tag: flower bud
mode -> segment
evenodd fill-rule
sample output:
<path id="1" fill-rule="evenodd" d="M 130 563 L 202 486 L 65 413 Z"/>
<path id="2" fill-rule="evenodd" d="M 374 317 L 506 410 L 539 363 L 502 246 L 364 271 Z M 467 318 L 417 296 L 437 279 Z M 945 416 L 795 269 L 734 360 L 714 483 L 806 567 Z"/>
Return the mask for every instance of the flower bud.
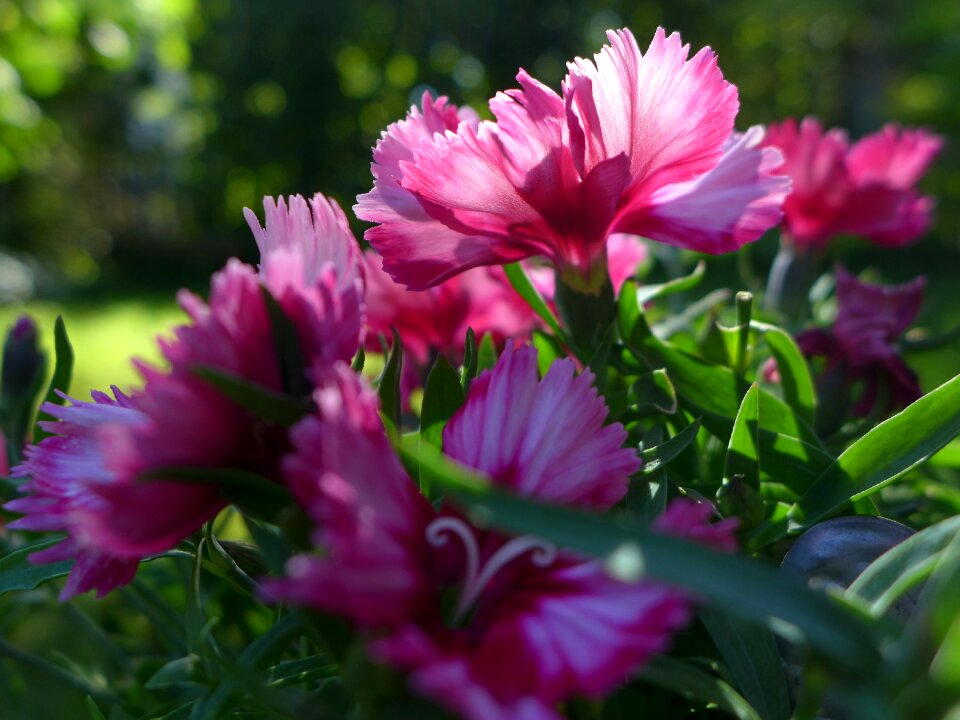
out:
<path id="1" fill-rule="evenodd" d="M 38 347 L 37 326 L 29 315 L 20 315 L 8 333 L 3 347 L 2 374 L 0 385 L 4 406 L 9 407 L 18 406 L 31 399 L 43 377 L 45 368 L 45 357 Z"/>

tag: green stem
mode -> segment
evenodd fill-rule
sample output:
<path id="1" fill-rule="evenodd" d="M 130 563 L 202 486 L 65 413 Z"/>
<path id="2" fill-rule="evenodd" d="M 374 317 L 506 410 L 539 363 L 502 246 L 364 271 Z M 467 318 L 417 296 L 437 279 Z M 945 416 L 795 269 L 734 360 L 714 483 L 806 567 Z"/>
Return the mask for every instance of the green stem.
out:
<path id="1" fill-rule="evenodd" d="M 737 336 L 736 355 L 734 359 L 734 371 L 741 376 L 745 374 L 749 360 L 749 343 L 753 296 L 750 292 L 740 291 L 735 296 L 738 332 Z"/>

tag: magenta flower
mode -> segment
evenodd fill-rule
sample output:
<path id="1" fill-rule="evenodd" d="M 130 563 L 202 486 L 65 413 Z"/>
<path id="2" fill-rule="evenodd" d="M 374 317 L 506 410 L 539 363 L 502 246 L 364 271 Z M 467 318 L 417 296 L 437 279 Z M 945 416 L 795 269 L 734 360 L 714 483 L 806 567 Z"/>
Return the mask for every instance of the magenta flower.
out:
<path id="1" fill-rule="evenodd" d="M 410 689 L 470 719 L 557 718 L 556 704 L 577 695 L 601 696 L 652 654 L 666 649 L 671 633 L 689 620 L 689 602 L 679 591 L 654 581 L 630 585 L 611 578 L 598 561 L 588 560 L 531 536 L 511 537 L 477 527 L 452 508 L 435 509 L 409 479 L 390 446 L 377 413 L 376 395 L 341 364 L 315 392 L 318 414 L 304 420 L 291 432 L 295 451 L 283 464 L 291 489 L 318 525 L 313 538 L 324 554 L 300 554 L 289 560 L 286 578 L 267 583 L 270 595 L 350 618 L 370 636 L 371 657 L 408 673 Z M 608 411 L 594 389 L 589 371 L 576 377 L 572 361 L 557 361 L 540 381 L 535 350 L 508 345 L 496 367 L 475 379 L 466 403 L 450 420 L 444 431 L 443 448 L 450 457 L 491 477 L 499 485 L 540 500 L 606 510 L 625 495 L 629 475 L 640 466 L 635 451 L 621 447 L 627 436 L 620 424 L 603 425 Z M 700 510 L 671 509 L 659 529 L 694 536 L 705 520 Z M 724 549 L 731 547 L 729 522 L 702 538 Z"/>
<path id="2" fill-rule="evenodd" d="M 809 329 L 796 337 L 799 348 L 809 357 L 822 357 L 826 361 L 823 374 L 839 373 L 848 389 L 862 383 L 861 394 L 854 408 L 855 415 L 868 416 L 879 400 L 881 389 L 886 393 L 886 405 L 879 410 L 888 411 L 903 407 L 920 397 L 921 392 L 916 376 L 902 360 L 896 342 L 912 323 L 920 310 L 926 280 L 920 277 L 907 284 L 898 286 L 883 286 L 864 283 L 838 266 L 837 273 L 837 317 L 832 329 Z"/>
<path id="3" fill-rule="evenodd" d="M 366 282 L 367 350 L 379 350 L 378 334 L 389 336 L 393 327 L 399 332 L 405 348 L 416 363 L 422 366 L 429 362 L 432 352 L 439 351 L 452 359 L 461 358 L 467 329 L 472 328 L 479 338 L 489 331 L 498 344 L 509 338 L 526 338 L 540 323 L 538 318 L 511 286 L 500 268 L 476 268 L 425 291 L 411 291 L 393 281 L 382 269 L 381 260 L 375 253 L 367 252 L 364 256 Z"/>
<path id="4" fill-rule="evenodd" d="M 412 289 L 427 288 L 472 267 L 507 263 L 533 256 L 546 256 L 570 284 L 592 291 L 606 278 L 606 240 L 612 233 L 628 233 L 703 252 L 722 253 L 754 240 L 780 220 L 779 207 L 790 181 L 770 173 L 780 157 L 758 147 L 764 133 L 759 127 L 734 137 L 733 126 L 738 107 L 736 88 L 724 80 L 709 48 L 688 59 L 689 50 L 675 33 L 668 38 L 660 28 L 643 56 L 629 30 L 609 32 L 610 43 L 591 61 L 578 59 L 570 64 L 561 97 L 522 71 L 516 76 L 521 88 L 498 94 L 490 103 L 496 122 L 461 121 L 454 130 L 452 117 L 427 140 L 414 145 L 400 137 L 401 124 L 389 127 L 377 149 L 374 190 L 358 199 L 357 216 L 381 225 L 367 231 L 366 238 L 383 255 L 385 271 Z M 388 140 L 391 148 L 403 146 L 403 156 L 386 154 Z"/>
<path id="5" fill-rule="evenodd" d="M 919 195 L 915 187 L 944 144 L 942 138 L 922 129 L 901 129 L 892 124 L 850 146 L 845 132 L 837 128 L 824 132 L 816 118 L 807 117 L 798 125 L 792 118 L 768 127 L 764 145 L 780 149 L 784 159 L 781 170 L 792 178 L 792 190 L 783 205 L 785 231 L 796 245 L 823 247 L 834 237 L 844 234 L 860 235 L 880 246 L 893 247 L 907 245 L 923 234 L 929 225 L 934 202 L 932 198 Z"/>
<path id="6" fill-rule="evenodd" d="M 27 450 L 27 460 L 16 472 L 30 478 L 24 489 L 29 495 L 6 506 L 27 516 L 15 522 L 20 528 L 65 530 L 69 537 L 55 549 L 31 556 L 36 563 L 76 556 L 75 568 L 64 590 L 65 596 L 95 588 L 101 595 L 131 579 L 140 558 L 170 549 L 220 511 L 228 501 L 214 485 L 192 484 L 164 477 L 164 468 L 179 467 L 241 469 L 281 481 L 279 459 L 289 448 L 285 429 L 257 419 L 196 372 L 205 367 L 275 392 L 289 392 L 279 364 L 273 330 L 261 283 L 268 288 L 295 326 L 306 369 L 305 383 L 336 361 L 348 360 L 361 340 L 363 290 L 358 248 L 337 205 L 317 194 L 310 204 L 296 196 L 288 204 L 267 199 L 267 230 L 252 222 L 262 252 L 260 272 L 233 259 L 212 278 L 209 304 L 183 290 L 178 301 L 191 320 L 159 343 L 168 369 L 137 363 L 146 385 L 130 396 L 95 393 L 93 403 L 75 402 L 65 409 L 47 403 L 43 409 L 61 421 L 44 424 L 54 435 Z"/>
<path id="7" fill-rule="evenodd" d="M 71 399 L 72 406 L 45 405 L 43 410 L 57 418 L 59 422 L 42 422 L 41 426 L 58 434 L 26 449 L 24 463 L 14 468 L 14 476 L 28 478 L 19 488 L 25 496 L 6 503 L 5 510 L 25 515 L 7 524 L 7 528 L 39 532 L 65 532 L 69 535 L 61 542 L 30 556 L 31 562 L 43 564 L 75 558 L 74 566 L 60 596 L 62 600 L 95 589 L 99 598 L 114 588 L 128 583 L 133 579 L 140 559 L 107 552 L 85 542 L 74 534 L 73 515 L 85 506 L 100 504 L 98 496 L 89 490 L 89 486 L 110 483 L 114 474 L 108 469 L 98 433 L 104 426 L 114 424 L 124 426 L 141 422 L 144 416 L 130 404 L 130 398 L 113 387 L 114 397 L 98 392 L 93 393 L 93 402 L 82 402 Z"/>

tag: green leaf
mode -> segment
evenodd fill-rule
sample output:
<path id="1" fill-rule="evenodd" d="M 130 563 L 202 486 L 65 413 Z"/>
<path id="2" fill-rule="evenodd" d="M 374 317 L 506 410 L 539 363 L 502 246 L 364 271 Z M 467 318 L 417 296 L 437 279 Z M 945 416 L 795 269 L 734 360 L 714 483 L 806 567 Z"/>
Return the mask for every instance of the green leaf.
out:
<path id="1" fill-rule="evenodd" d="M 957 376 L 874 428 L 848 447 L 795 504 L 791 511 L 792 529 L 804 529 L 836 512 L 845 506 L 879 490 L 921 463 L 943 447 L 960 432 L 960 376 Z"/>
<path id="2" fill-rule="evenodd" d="M 63 397 L 57 393 L 57 390 L 65 394 L 69 392 L 72 376 L 74 361 L 74 354 L 62 316 L 58 315 L 55 322 L 54 335 L 55 359 L 54 372 L 47 392 L 43 401 L 58 405 L 62 405 L 65 401 Z M 37 443 L 51 434 L 38 426 L 35 431 L 34 442 Z M 38 420 L 54 420 L 53 416 L 41 411 L 38 415 Z"/>
<path id="3" fill-rule="evenodd" d="M 641 678 L 667 689 L 687 699 L 707 705 L 714 705 L 720 710 L 740 720 L 761 720 L 761 716 L 752 708 L 748 702 L 724 681 L 692 664 L 664 655 L 658 655 L 651 659 L 643 668 L 640 674 Z"/>
<path id="4" fill-rule="evenodd" d="M 791 701 L 781 658 L 773 633 L 766 629 L 733 616 L 722 608 L 703 608 L 700 613 L 700 618 L 718 649 L 733 679 L 736 688 L 764 720 L 789 720 L 791 713 Z"/>
<path id="5" fill-rule="evenodd" d="M 0 595 L 13 591 L 32 590 L 36 588 L 47 581 L 68 575 L 74 562 L 69 560 L 46 564 L 33 564 L 29 562 L 28 556 L 58 543 L 60 539 L 43 541 L 27 547 L 21 548 L 0 559 Z"/>
<path id="6" fill-rule="evenodd" d="M 538 291 L 533 285 L 520 263 L 513 263 L 503 266 L 505 273 L 512 286 L 535 312 L 551 329 L 564 345 L 573 349 L 572 341 L 561 326 L 559 321 Z"/>
<path id="7" fill-rule="evenodd" d="M 639 377 L 632 389 L 631 398 L 639 411 L 643 413 L 656 412 L 672 415 L 678 411 L 678 402 L 677 393 L 666 370 L 661 367 Z"/>
<path id="8" fill-rule="evenodd" d="M 730 368 L 711 364 L 661 341 L 654 336 L 632 297 L 636 291 L 627 283 L 621 291 L 620 316 L 621 334 L 630 351 L 650 368 L 665 368 L 676 390 L 682 406 L 693 415 L 701 417 L 707 430 L 726 442 L 730 436 L 741 404 L 741 381 Z M 814 431 L 782 401 L 764 390 L 758 389 L 759 449 L 764 461 L 762 480 L 782 483 L 798 494 L 806 490 L 834 460 L 823 448 Z"/>
<path id="9" fill-rule="evenodd" d="M 226 676 L 213 691 L 194 706 L 191 718 L 211 718 L 220 717 L 223 710 L 237 694 L 261 688 L 265 685 L 265 674 L 258 671 L 271 657 L 279 653 L 297 635 L 303 632 L 304 621 L 299 613 L 291 613 L 285 616 L 268 631 L 249 644 L 234 663 L 228 664 L 224 658 L 224 668 Z"/>
<path id="10" fill-rule="evenodd" d="M 148 689 L 165 688 L 185 683 L 192 683 L 198 679 L 201 669 L 201 658 L 195 654 L 190 654 L 169 662 L 156 671 L 143 686 Z"/>
<path id="11" fill-rule="evenodd" d="M 537 328 L 532 335 L 532 344 L 537 349 L 538 371 L 541 377 L 545 376 L 554 361 L 565 356 L 563 349 L 559 342 L 554 337 L 543 332 Z"/>
<path id="12" fill-rule="evenodd" d="M 815 419 L 817 404 L 816 390 L 807 361 L 794 340 L 788 333 L 776 326 L 752 320 L 751 327 L 761 334 L 776 361 L 781 380 L 781 388 L 785 402 L 806 422 L 812 426 Z"/>
<path id="13" fill-rule="evenodd" d="M 870 674 L 880 661 L 873 628 L 820 593 L 810 590 L 798 579 L 780 575 L 776 570 L 749 558 L 718 553 L 696 544 L 650 532 L 627 518 L 613 519 L 568 508 L 541 504 L 494 489 L 489 480 L 447 459 L 430 445 L 419 448 L 419 463 L 429 465 L 436 484 L 466 509 L 467 516 L 475 525 L 543 538 L 584 554 L 604 559 L 612 574 L 624 580 L 636 580 L 647 575 L 690 590 L 693 594 L 750 622 L 765 623 L 779 633 L 792 624 L 813 647 L 855 673 Z"/>
<path id="14" fill-rule="evenodd" d="M 86 705 L 90 720 L 106 720 L 105 716 L 103 715 L 98 706 L 92 697 L 88 696 L 86 698 Z"/>
<path id="15" fill-rule="evenodd" d="M 628 285 L 634 289 L 635 293 L 634 303 L 639 307 L 651 300 L 691 289 L 697 286 L 706 274 L 706 263 L 702 259 L 697 264 L 692 273 L 686 276 L 674 279 L 661 284 L 651 285 L 646 285 L 638 289 L 635 283 L 626 283 L 621 290 L 621 294 Z"/>
<path id="16" fill-rule="evenodd" d="M 392 425 L 393 432 L 399 432 L 401 426 L 402 408 L 401 380 L 402 374 L 403 350 L 401 338 L 394 328 L 393 335 L 393 344 L 381 375 L 378 381 L 378 391 L 382 414 Z"/>
<path id="17" fill-rule="evenodd" d="M 644 462 L 642 470 L 643 474 L 648 475 L 655 473 L 685 450 L 696 438 L 701 425 L 699 418 L 668 440 L 654 447 L 641 451 L 641 457 Z"/>
<path id="18" fill-rule="evenodd" d="M 261 286 L 261 290 L 270 322 L 282 380 L 282 386 L 287 394 L 299 397 L 307 396 L 311 389 L 306 374 L 296 325 L 286 314 L 278 302 L 266 287 Z"/>
<path id="19" fill-rule="evenodd" d="M 351 364 L 351 370 L 357 373 L 361 373 L 365 365 L 365 350 L 361 345 L 358 349 Z"/>
<path id="20" fill-rule="evenodd" d="M 478 372 L 478 350 L 475 332 L 472 327 L 468 327 L 466 334 L 464 354 L 464 360 L 461 379 L 464 394 L 466 394 L 469 390 L 470 385 Z"/>
<path id="21" fill-rule="evenodd" d="M 735 420 L 729 443 L 724 466 L 724 480 L 728 482 L 735 476 L 740 476 L 749 487 L 759 490 L 760 486 L 759 421 L 759 387 L 755 382 L 745 395 Z"/>
<path id="22" fill-rule="evenodd" d="M 194 374 L 217 389 L 224 395 L 241 407 L 266 421 L 289 427 L 298 421 L 311 410 L 308 402 L 273 390 L 245 379 L 224 372 L 219 368 L 197 364 L 191 368 Z"/>
<path id="23" fill-rule="evenodd" d="M 898 597 L 925 579 L 935 567 L 943 550 L 960 535 L 960 515 L 942 521 L 919 532 L 893 547 L 871 563 L 847 589 L 846 594 L 867 603 L 872 614 L 878 617 L 884 614 Z"/>
<path id="24" fill-rule="evenodd" d="M 442 447 L 442 432 L 447 421 L 465 402 L 465 394 L 457 372 L 443 355 L 438 355 L 425 384 L 421 415 L 420 437 L 422 442 L 427 442 L 437 447 Z"/>
<path id="25" fill-rule="evenodd" d="M 477 359 L 478 371 L 482 371 L 492 369 L 496 364 L 498 357 L 496 346 L 491 333 L 487 332 L 482 338 L 479 346 Z"/>

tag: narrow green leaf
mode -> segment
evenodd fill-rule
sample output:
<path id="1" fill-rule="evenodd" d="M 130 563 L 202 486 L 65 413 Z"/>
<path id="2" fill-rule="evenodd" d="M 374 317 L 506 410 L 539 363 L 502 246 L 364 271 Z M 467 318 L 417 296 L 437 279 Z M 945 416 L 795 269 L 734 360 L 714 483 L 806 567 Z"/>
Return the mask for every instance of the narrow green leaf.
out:
<path id="1" fill-rule="evenodd" d="M 403 348 L 401 338 L 394 328 L 393 335 L 393 344 L 381 375 L 378 381 L 378 391 L 382 414 L 392 425 L 394 430 L 398 433 L 401 426 L 402 408 L 401 381 L 402 374 Z"/>
<path id="2" fill-rule="evenodd" d="M 793 529 L 803 529 L 834 513 L 848 504 L 873 493 L 892 482 L 941 449 L 960 432 L 960 376 L 957 376 L 874 428 L 848 447 L 795 504 L 791 512 Z"/>
<path id="3" fill-rule="evenodd" d="M 438 355 L 425 384 L 421 415 L 420 437 L 422 442 L 426 442 L 438 447 L 442 447 L 442 431 L 447 421 L 465 402 L 465 394 L 457 372 L 443 355 Z"/>
<path id="4" fill-rule="evenodd" d="M 647 476 L 660 470 L 665 465 L 675 458 L 695 440 L 701 425 L 699 418 L 668 440 L 654 447 L 641 451 L 641 457 L 644 462 L 642 472 Z"/>
<path id="5" fill-rule="evenodd" d="M 505 274 L 513 287 L 534 311 L 547 325 L 566 346 L 572 348 L 572 342 L 565 331 L 561 326 L 559 321 L 538 291 L 533 285 L 520 263 L 514 263 L 503 266 Z"/>
<path id="6" fill-rule="evenodd" d="M 537 350 L 538 370 L 540 376 L 543 377 L 549 370 L 554 361 L 565 356 L 563 349 L 559 342 L 554 337 L 543 332 L 537 328 L 532 335 L 532 343 Z"/>
<path id="7" fill-rule="evenodd" d="M 262 419 L 285 426 L 293 425 L 309 412 L 310 408 L 308 402 L 273 390 L 239 377 L 224 372 L 219 368 L 197 364 L 192 369 L 194 374 L 214 387 L 238 405 Z"/>
<path id="8" fill-rule="evenodd" d="M 627 283 L 621 291 L 620 314 L 621 334 L 630 351 L 650 368 L 666 368 L 682 406 L 695 416 L 700 416 L 708 431 L 725 441 L 730 437 L 741 403 L 741 381 L 730 368 L 711 364 L 659 340 L 654 336 L 633 299 L 635 290 Z M 806 490 L 834 460 L 823 448 L 813 430 L 784 402 L 760 388 L 758 392 L 759 448 L 764 460 L 761 480 L 778 482 L 789 487 L 798 494 Z"/>
<path id="9" fill-rule="evenodd" d="M 776 326 L 752 320 L 751 327 L 761 334 L 777 364 L 781 380 L 781 387 L 785 402 L 806 422 L 812 425 L 816 415 L 817 401 L 815 385 L 810 372 L 809 364 L 794 340 L 788 333 Z"/>
<path id="10" fill-rule="evenodd" d="M 54 335 L 55 360 L 54 371 L 44 402 L 60 405 L 64 404 L 64 398 L 56 392 L 59 391 L 65 394 L 69 393 L 74 363 L 74 354 L 62 316 L 58 315 L 55 322 Z M 34 443 L 38 442 L 51 434 L 38 426 L 35 430 Z M 41 411 L 38 415 L 38 420 L 55 420 L 52 416 Z"/>
<path id="11" fill-rule="evenodd" d="M 778 574 L 776 570 L 749 558 L 718 553 L 696 544 L 650 532 L 626 518 L 616 519 L 591 514 L 570 508 L 540 504 L 496 490 L 487 479 L 447 459 L 430 445 L 419 449 L 419 461 L 430 466 L 435 482 L 464 507 L 470 520 L 480 527 L 493 526 L 512 533 L 534 535 L 591 556 L 605 559 L 615 576 L 632 581 L 646 575 L 683 587 L 716 606 L 723 607 L 747 621 L 765 623 L 775 631 L 786 632 L 784 623 L 797 629 L 813 647 L 855 673 L 871 674 L 880 660 L 873 628 L 820 593 L 810 590 L 800 580 Z"/>
<path id="12" fill-rule="evenodd" d="M 286 314 L 278 302 L 266 287 L 260 286 L 269 318 L 282 379 L 282 385 L 286 393 L 298 397 L 302 397 L 310 393 L 310 385 L 307 379 L 296 325 Z"/>
<path id="13" fill-rule="evenodd" d="M 719 710 L 740 720 L 761 720 L 761 716 L 753 709 L 749 703 L 723 680 L 690 663 L 663 655 L 657 655 L 645 665 L 640 674 L 641 678 L 673 692 L 687 699 L 707 705 L 715 705 Z"/>
<path id="14" fill-rule="evenodd" d="M 149 678 L 144 685 L 145 688 L 150 689 L 164 688 L 180 684 L 193 682 L 198 678 L 201 667 L 201 658 L 195 654 L 188 655 L 171 661 L 164 665 Z"/>
<path id="15" fill-rule="evenodd" d="M 59 542 L 58 540 L 46 540 L 27 547 L 21 548 L 0 559 L 0 595 L 13 591 L 31 590 L 50 580 L 65 576 L 69 574 L 74 561 L 69 560 L 53 563 L 36 565 L 29 562 L 28 556 L 35 552 L 45 549 Z"/>
<path id="16" fill-rule="evenodd" d="M 940 554 L 960 533 L 960 515 L 942 521 L 919 532 L 898 544 L 872 562 L 847 589 L 846 595 L 866 601 L 875 617 L 884 614 L 899 596 L 926 578 L 937 564 Z"/>
<path id="17" fill-rule="evenodd" d="M 678 411 L 678 399 L 676 390 L 671 381 L 668 372 L 662 367 L 640 376 L 632 388 L 631 397 L 639 412 L 657 412 L 672 415 Z"/>
<path id="18" fill-rule="evenodd" d="M 724 480 L 728 482 L 736 475 L 740 476 L 749 487 L 760 490 L 760 471 L 759 430 L 760 426 L 759 411 L 759 386 L 754 382 L 744 397 L 734 423 L 727 451 L 724 468 Z"/>
<path id="19" fill-rule="evenodd" d="M 365 350 L 361 345 L 358 349 L 351 364 L 351 368 L 354 372 L 359 373 L 363 371 L 365 364 L 366 357 L 365 354 Z"/>
<path id="20" fill-rule="evenodd" d="M 86 704 L 90 720 L 106 720 L 105 716 L 102 713 L 93 698 L 88 695 L 86 698 Z"/>
<path id="21" fill-rule="evenodd" d="M 492 369 L 496 364 L 498 356 L 495 344 L 491 333 L 487 332 L 482 338 L 478 350 L 478 358 L 477 363 L 478 367 L 478 371 L 482 371 Z"/>
<path id="22" fill-rule="evenodd" d="M 735 617 L 721 607 L 703 608 L 699 613 L 700 618 L 718 649 L 733 679 L 736 688 L 764 720 L 789 720 L 791 712 L 791 703 L 782 661 L 775 638 L 769 630 Z"/>
<path id="23" fill-rule="evenodd" d="M 478 347 L 475 333 L 472 327 L 468 327 L 466 334 L 464 354 L 464 359 L 461 380 L 464 393 L 468 392 L 472 381 L 476 376 L 478 372 Z"/>
<path id="24" fill-rule="evenodd" d="M 238 693 L 264 687 L 265 675 L 257 670 L 271 657 L 278 653 L 297 635 L 303 631 L 304 622 L 300 613 L 291 613 L 285 616 L 268 631 L 249 644 L 237 659 L 235 664 L 227 665 L 224 659 L 224 670 L 226 675 L 212 692 L 195 705 L 191 718 L 212 718 L 219 717 L 223 710 Z"/>
<path id="25" fill-rule="evenodd" d="M 706 274 L 706 264 L 704 260 L 699 261 L 691 274 L 661 284 L 646 285 L 638 289 L 635 283 L 625 283 L 624 288 L 628 285 L 635 289 L 635 303 L 640 306 L 651 300 L 691 289 L 697 286 Z"/>

